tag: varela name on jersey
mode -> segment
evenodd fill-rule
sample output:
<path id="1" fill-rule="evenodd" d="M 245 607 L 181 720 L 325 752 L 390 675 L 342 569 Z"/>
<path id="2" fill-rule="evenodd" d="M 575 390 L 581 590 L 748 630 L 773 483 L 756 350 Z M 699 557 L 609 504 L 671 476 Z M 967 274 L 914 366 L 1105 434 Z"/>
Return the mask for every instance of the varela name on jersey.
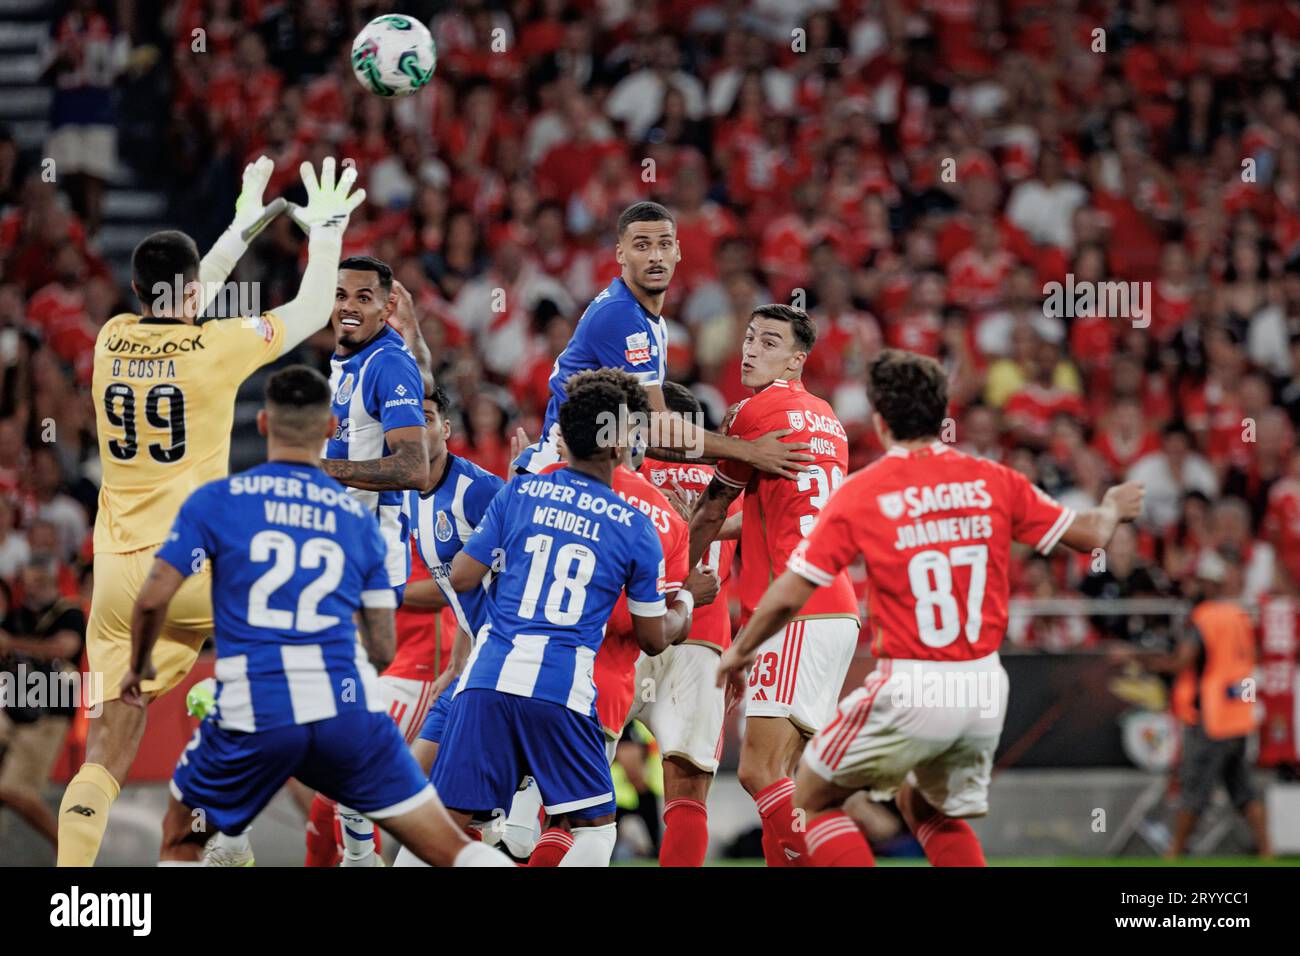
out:
<path id="1" fill-rule="evenodd" d="M 174 319 L 121 314 L 108 320 L 98 334 L 94 352 L 92 387 L 103 476 L 93 543 L 96 553 L 126 553 L 161 543 L 184 499 L 198 487 L 227 474 L 236 391 L 251 372 L 279 356 L 284 335 L 282 322 L 271 313 L 254 318 L 217 319 L 194 325 Z"/>

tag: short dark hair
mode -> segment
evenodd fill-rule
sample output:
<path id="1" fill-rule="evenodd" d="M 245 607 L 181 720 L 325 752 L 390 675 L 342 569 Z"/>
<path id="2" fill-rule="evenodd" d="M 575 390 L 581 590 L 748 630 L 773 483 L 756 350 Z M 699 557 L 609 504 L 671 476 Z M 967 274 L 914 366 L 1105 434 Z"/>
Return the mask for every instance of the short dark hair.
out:
<path id="1" fill-rule="evenodd" d="M 317 371 L 301 363 L 283 368 L 268 379 L 265 389 L 265 399 L 268 405 L 284 408 L 305 408 L 331 405 L 330 383 Z"/>
<path id="2" fill-rule="evenodd" d="M 176 230 L 163 230 L 149 235 L 136 246 L 132 255 L 132 278 L 139 296 L 143 300 L 154 295 L 155 287 L 160 284 L 172 287 L 179 277 L 181 283 L 185 284 L 198 279 L 200 264 L 200 254 L 194 240 L 183 232 Z"/>
<path id="3" fill-rule="evenodd" d="M 800 349 L 805 352 L 811 352 L 817 337 L 816 323 L 802 310 L 779 303 L 769 303 L 752 309 L 751 317 L 762 317 L 790 323 L 795 340 Z"/>
<path id="4" fill-rule="evenodd" d="M 628 226 L 637 222 L 667 221 L 675 225 L 675 219 L 665 206 L 652 201 L 639 201 L 630 205 L 620 214 L 617 226 L 620 239 Z"/>
<path id="5" fill-rule="evenodd" d="M 698 399 L 690 389 L 678 383 L 665 380 L 662 386 L 666 406 L 669 411 L 687 416 L 697 416 L 702 414 L 702 406 Z"/>
<path id="6" fill-rule="evenodd" d="M 623 371 L 610 368 L 603 368 L 575 373 L 565 382 L 566 400 L 560 409 L 559 418 L 561 432 L 571 457 L 578 460 L 593 460 L 602 448 L 599 436 L 610 416 L 618 417 L 621 408 L 629 415 L 639 414 L 648 418 L 651 408 L 643 387 L 635 377 Z"/>
<path id="7" fill-rule="evenodd" d="M 378 285 L 385 295 L 390 294 L 393 286 L 393 271 L 388 264 L 374 257 L 368 256 L 349 256 L 339 263 L 338 270 L 367 271 L 375 272 L 378 276 Z"/>
<path id="8" fill-rule="evenodd" d="M 872 409 L 883 417 L 894 439 L 902 441 L 939 436 L 948 405 L 948 385 L 946 375 L 938 362 L 928 357 L 897 349 L 884 349 L 868 366 L 868 396 Z"/>
<path id="9" fill-rule="evenodd" d="M 434 381 L 425 388 L 424 400 L 433 402 L 439 414 L 445 418 L 450 410 L 450 400 L 444 388 Z"/>

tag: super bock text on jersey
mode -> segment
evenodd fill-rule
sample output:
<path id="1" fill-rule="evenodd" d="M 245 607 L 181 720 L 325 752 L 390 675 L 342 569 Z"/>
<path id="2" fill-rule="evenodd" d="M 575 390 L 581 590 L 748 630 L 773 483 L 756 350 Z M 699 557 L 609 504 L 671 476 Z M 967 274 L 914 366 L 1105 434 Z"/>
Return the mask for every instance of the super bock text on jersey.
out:
<path id="1" fill-rule="evenodd" d="M 329 459 L 359 461 L 378 459 L 389 453 L 384 434 L 399 427 L 423 427 L 423 384 L 417 363 L 398 333 L 387 326 L 363 348 L 344 358 L 336 354 L 331 359 L 330 387 L 333 398 L 332 410 L 339 422 L 334 433 L 327 442 L 322 456 Z M 350 492 L 376 516 L 385 542 L 390 585 L 400 594 L 410 573 L 409 533 L 410 524 L 405 491 L 371 491 L 351 488 Z"/>
<path id="2" fill-rule="evenodd" d="M 636 299 L 621 278 L 617 278 L 592 300 L 580 319 L 568 344 L 556 361 L 549 379 L 550 396 L 539 441 L 522 452 L 515 464 L 516 470 L 537 473 L 559 461 L 559 409 L 566 399 L 565 384 L 577 372 L 600 368 L 615 368 L 628 372 L 644 385 L 662 385 L 665 379 L 667 328 L 664 318 L 650 314 Z"/>
<path id="3" fill-rule="evenodd" d="M 173 792 L 187 807 L 203 809 L 221 832 L 240 833 L 290 777 L 377 818 L 402 812 L 432 795 L 385 709 L 376 674 L 357 639 L 353 616 L 361 606 L 391 608 L 395 603 L 385 564 L 386 550 L 372 516 L 341 485 L 315 467 L 273 461 L 201 487 L 184 503 L 158 556 L 186 577 L 211 560 L 216 648 L 217 710 L 214 718 L 203 723 L 181 757 L 172 784 Z"/>
<path id="4" fill-rule="evenodd" d="M 479 812 L 507 806 L 520 779 L 527 773 L 536 778 L 546 811 L 598 817 L 613 811 L 612 787 L 602 734 L 596 716 L 593 663 L 618 596 L 626 589 L 629 611 L 640 616 L 661 616 L 665 611 L 663 592 L 664 560 L 658 537 L 650 519 L 604 484 L 571 468 L 543 475 L 517 477 L 493 499 L 479 527 L 464 548 L 467 555 L 498 571 L 485 632 L 476 644 L 459 687 L 432 780 L 449 807 Z"/>

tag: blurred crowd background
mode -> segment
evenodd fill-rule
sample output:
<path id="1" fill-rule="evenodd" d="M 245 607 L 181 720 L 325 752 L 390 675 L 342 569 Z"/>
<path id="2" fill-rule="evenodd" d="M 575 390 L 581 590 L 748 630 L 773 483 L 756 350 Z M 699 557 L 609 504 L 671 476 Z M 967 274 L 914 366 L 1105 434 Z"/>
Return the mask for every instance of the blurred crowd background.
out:
<path id="1" fill-rule="evenodd" d="M 952 376 L 951 440 L 967 451 L 1007 462 L 1076 508 L 1094 504 L 1107 484 L 1131 475 L 1146 480 L 1148 508 L 1135 530 L 1120 532 L 1100 569 L 1092 557 L 1017 565 L 1018 596 L 1195 595 L 1194 570 L 1203 551 L 1231 549 L 1245 568 L 1247 597 L 1291 589 L 1300 573 L 1300 155 L 1300 2 L 971 0 L 505 0 L 399 4 L 431 25 L 440 58 L 431 88 L 401 102 L 367 95 L 350 73 L 350 37 L 390 3 L 240 0 L 77 0 L 62 7 L 44 50 L 41 79 L 51 90 L 49 140 L 33 150 L 0 131 L 0 601 L 21 601 L 20 571 L 33 555 L 57 558 L 63 594 L 88 599 L 89 542 L 99 475 L 89 374 L 95 331 L 112 313 L 137 309 L 123 270 L 100 249 L 105 184 L 119 167 L 166 193 L 165 222 L 192 232 L 204 250 L 228 223 L 244 163 L 264 153 L 278 164 L 268 195 L 297 195 L 299 162 L 334 155 L 355 161 L 370 199 L 353 217 L 344 251 L 382 257 L 413 292 L 444 384 L 457 404 L 453 450 L 504 474 L 513 427 L 537 433 L 552 365 L 588 300 L 614 276 L 614 218 L 629 201 L 654 197 L 675 213 L 683 256 L 668 299 L 670 378 L 693 386 L 714 424 L 741 397 L 738 349 L 751 306 L 773 300 L 802 303 L 817 320 L 820 338 L 807 366 L 807 387 L 831 401 L 851 435 L 855 469 L 878 455 L 863 383 L 865 363 L 885 344 L 935 355 Z M 257 241 L 233 278 L 255 283 L 263 310 L 294 295 L 304 258 L 303 238 L 284 216 Z M 1070 275 L 1078 282 L 1149 282 L 1148 322 L 1093 314 L 1054 316 L 1044 306 L 1044 285 Z M 1154 637 L 1142 620 L 1018 619 L 1010 636 L 1021 647 L 1060 650 Z M 259 441 L 245 423 L 236 435 L 236 467 L 255 461 Z M 331 343 L 326 331 L 295 357 L 326 366 Z"/>

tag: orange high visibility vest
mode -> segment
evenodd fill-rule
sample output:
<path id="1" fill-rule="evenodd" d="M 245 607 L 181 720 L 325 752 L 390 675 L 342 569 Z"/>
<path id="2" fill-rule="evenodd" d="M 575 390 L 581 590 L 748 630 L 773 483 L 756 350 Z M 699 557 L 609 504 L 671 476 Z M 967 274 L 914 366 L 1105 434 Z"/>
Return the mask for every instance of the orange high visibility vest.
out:
<path id="1" fill-rule="evenodd" d="M 1207 737 L 1217 739 L 1245 736 L 1255 729 L 1254 703 L 1243 699 L 1243 682 L 1252 675 L 1255 665 L 1254 627 L 1249 615 L 1237 604 L 1225 601 L 1204 601 L 1194 609 L 1190 618 L 1202 637 L 1204 652 L 1204 666 L 1198 675 L 1195 665 L 1183 671 L 1178 677 L 1173 690 L 1173 707 L 1175 715 L 1186 724 L 1202 724 Z"/>

